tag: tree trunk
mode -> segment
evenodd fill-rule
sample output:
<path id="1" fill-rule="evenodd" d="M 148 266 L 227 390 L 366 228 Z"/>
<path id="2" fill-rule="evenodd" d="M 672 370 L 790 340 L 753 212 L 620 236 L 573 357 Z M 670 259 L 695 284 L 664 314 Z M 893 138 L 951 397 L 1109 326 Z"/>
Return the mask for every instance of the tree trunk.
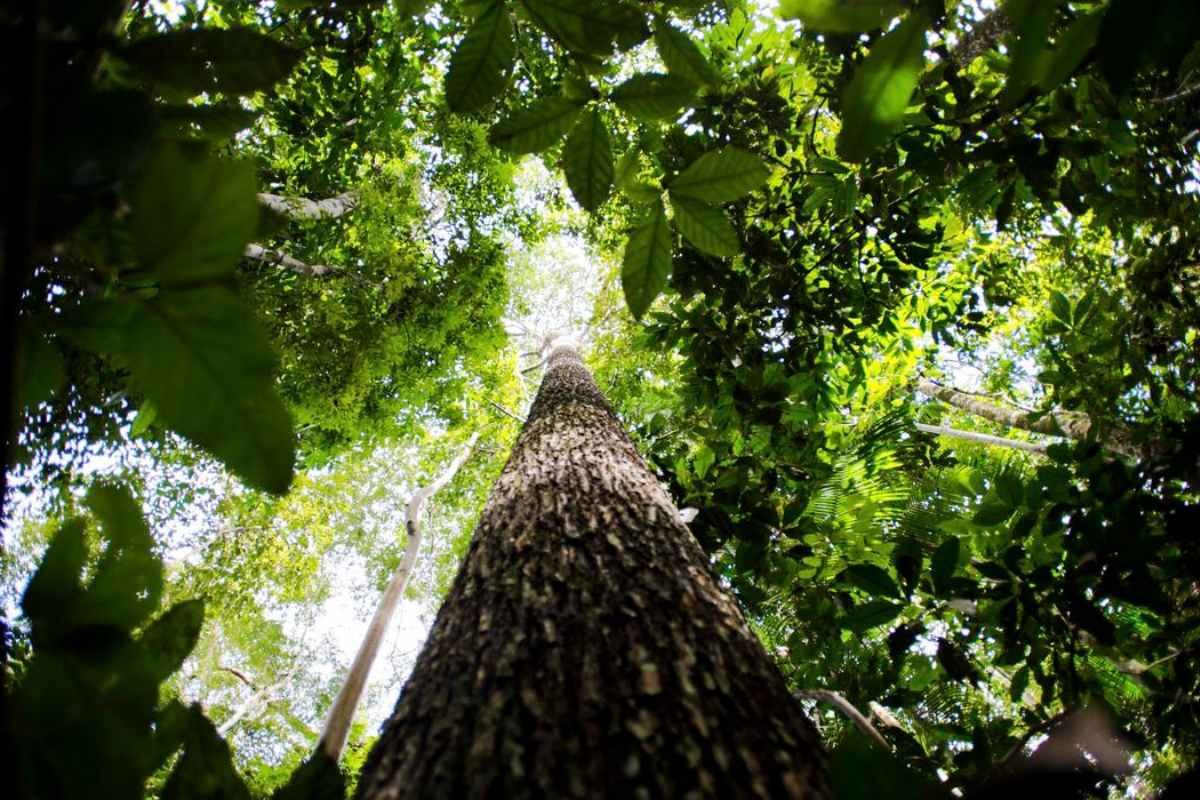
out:
<path id="1" fill-rule="evenodd" d="M 920 423 L 914 423 L 914 427 L 922 432 L 970 441 L 1045 455 L 1047 451 L 1048 445 L 1041 443 L 1030 442 L 995 436 L 978 432 L 960 430 L 943 426 L 928 425 Z"/>
<path id="2" fill-rule="evenodd" d="M 769 657 L 713 574 L 712 566 L 606 403 L 571 341 L 559 341 L 553 350 L 543 384 L 508 463 L 491 494 L 462 565 L 394 713 L 363 769 L 359 797 L 452 798 L 828 798 L 819 740 Z"/>

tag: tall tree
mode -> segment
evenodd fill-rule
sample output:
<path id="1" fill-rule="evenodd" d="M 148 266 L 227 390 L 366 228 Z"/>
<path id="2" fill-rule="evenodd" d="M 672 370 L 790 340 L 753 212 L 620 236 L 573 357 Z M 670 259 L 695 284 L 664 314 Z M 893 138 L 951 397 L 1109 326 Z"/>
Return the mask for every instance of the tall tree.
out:
<path id="1" fill-rule="evenodd" d="M 390 796 L 401 786 L 408 797 L 644 796 L 750 798 L 816 798 L 829 796 L 818 738 L 730 596 L 717 582 L 708 560 L 658 481 L 648 470 L 583 363 L 573 339 L 559 338 L 553 345 L 544 381 L 509 461 L 492 492 L 462 566 L 394 714 L 366 764 L 358 792 L 363 798 Z"/>

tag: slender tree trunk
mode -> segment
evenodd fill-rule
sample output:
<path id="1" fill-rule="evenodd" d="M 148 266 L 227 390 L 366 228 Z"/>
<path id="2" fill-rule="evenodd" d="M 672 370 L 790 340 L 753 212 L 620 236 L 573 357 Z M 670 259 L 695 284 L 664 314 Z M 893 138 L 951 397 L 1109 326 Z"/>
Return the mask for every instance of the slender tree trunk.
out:
<path id="1" fill-rule="evenodd" d="M 451 798 L 828 798 L 819 741 L 778 671 L 715 576 L 710 563 L 610 409 L 570 340 L 560 340 L 553 349 L 543 384 L 508 463 L 491 494 L 462 565 L 394 713 L 363 769 L 358 791 L 360 798 Z"/>

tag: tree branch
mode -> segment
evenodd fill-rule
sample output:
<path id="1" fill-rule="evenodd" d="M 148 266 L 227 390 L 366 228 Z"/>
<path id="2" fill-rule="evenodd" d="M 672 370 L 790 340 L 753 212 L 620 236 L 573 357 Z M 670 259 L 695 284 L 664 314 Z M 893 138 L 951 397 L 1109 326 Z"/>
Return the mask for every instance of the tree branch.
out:
<path id="1" fill-rule="evenodd" d="M 376 289 L 384 289 L 383 285 L 354 273 L 324 265 L 310 265 L 289 256 L 282 251 L 269 249 L 257 244 L 248 244 L 243 254 L 244 259 L 257 261 L 278 266 L 295 273 L 315 277 L 325 277 L 330 276 L 342 278 L 358 284 Z"/>
<path id="2" fill-rule="evenodd" d="M 947 427 L 915 423 L 913 427 L 922 432 L 970 441 L 1025 451 L 1045 455 L 1047 451 L 1048 445 L 1043 443 L 1037 443 L 1017 440 L 976 432 L 964 431 Z"/>
<path id="3" fill-rule="evenodd" d="M 276 213 L 294 220 L 316 220 L 337 218 L 352 210 L 358 205 L 359 199 L 356 192 L 349 191 L 328 199 L 316 200 L 288 197 L 267 193 L 259 193 L 258 198 L 260 203 Z"/>
<path id="4" fill-rule="evenodd" d="M 827 690 L 810 690 L 792 693 L 794 698 L 801 699 L 811 699 L 829 703 L 840 711 L 863 733 L 881 747 L 890 752 L 892 748 L 868 719 L 843 697 L 838 693 Z"/>

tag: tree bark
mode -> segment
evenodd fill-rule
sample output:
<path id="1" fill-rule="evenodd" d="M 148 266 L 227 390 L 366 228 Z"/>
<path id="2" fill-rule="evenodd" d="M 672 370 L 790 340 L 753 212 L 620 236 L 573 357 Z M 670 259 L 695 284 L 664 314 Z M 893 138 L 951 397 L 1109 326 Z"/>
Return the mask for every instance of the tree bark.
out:
<path id="1" fill-rule="evenodd" d="M 318 200 L 289 197 L 267 193 L 258 193 L 259 202 L 276 213 L 294 220 L 315 220 L 337 218 L 354 209 L 358 203 L 358 194 L 352 191 L 329 198 Z"/>
<path id="2" fill-rule="evenodd" d="M 243 253 L 243 258 L 275 265 L 295 273 L 315 277 L 324 277 L 331 276 L 341 278 L 376 289 L 383 289 L 382 285 L 354 273 L 325 265 L 311 265 L 294 258 L 279 250 L 273 250 L 254 243 L 247 245 Z"/>
<path id="3" fill-rule="evenodd" d="M 359 798 L 397 798 L 824 798 L 829 796 L 819 741 L 778 671 L 715 576 L 710 563 L 610 409 L 569 339 L 554 346 L 543 383 L 518 442 L 484 509 L 467 554 L 394 713 L 366 763 L 358 787 Z"/>
<path id="4" fill-rule="evenodd" d="M 915 423 L 913 427 L 922 432 L 970 441 L 1045 455 L 1047 451 L 1048 445 L 1041 443 L 1030 442 L 995 436 L 977 432 L 960 430 L 947 427 Z"/>

